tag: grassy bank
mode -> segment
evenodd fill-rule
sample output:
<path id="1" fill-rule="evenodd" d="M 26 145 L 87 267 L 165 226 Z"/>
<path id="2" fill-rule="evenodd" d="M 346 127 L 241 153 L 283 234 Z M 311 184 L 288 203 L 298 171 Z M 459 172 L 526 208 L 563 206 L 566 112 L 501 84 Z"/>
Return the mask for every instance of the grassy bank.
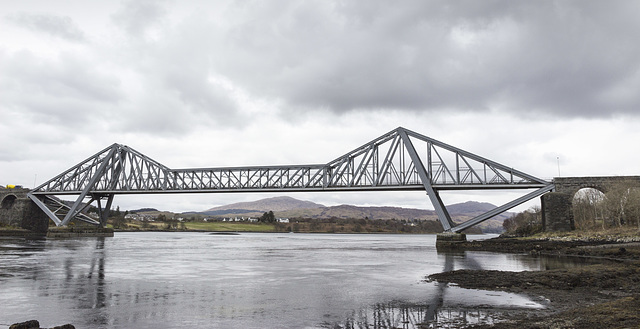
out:
<path id="1" fill-rule="evenodd" d="M 188 222 L 184 224 L 188 230 L 200 230 L 204 231 L 227 232 L 272 232 L 275 230 L 274 225 L 270 224 L 260 223 L 255 223 L 247 224 L 243 223 L 223 222 Z"/>
<path id="2" fill-rule="evenodd" d="M 186 222 L 174 227 L 168 228 L 167 223 L 157 222 L 152 222 L 143 224 L 139 222 L 131 222 L 122 227 L 115 228 L 110 223 L 106 226 L 121 231 L 164 231 L 168 230 L 173 231 L 199 231 L 222 232 L 274 232 L 275 228 L 273 224 L 259 223 L 246 223 L 224 222 Z"/>

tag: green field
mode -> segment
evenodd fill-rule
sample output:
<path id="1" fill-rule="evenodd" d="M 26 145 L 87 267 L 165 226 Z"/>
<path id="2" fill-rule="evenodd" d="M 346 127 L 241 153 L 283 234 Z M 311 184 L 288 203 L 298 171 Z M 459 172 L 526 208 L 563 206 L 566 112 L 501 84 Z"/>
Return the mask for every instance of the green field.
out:
<path id="1" fill-rule="evenodd" d="M 270 224 L 258 223 L 244 223 L 222 222 L 187 222 L 185 224 L 188 230 L 220 231 L 229 232 L 274 232 L 274 225 Z"/>
<path id="2" fill-rule="evenodd" d="M 184 228 L 180 227 L 175 227 L 170 230 L 179 231 L 190 230 L 199 231 L 226 232 L 274 232 L 275 228 L 273 224 L 257 223 L 245 223 L 223 222 L 184 222 Z M 143 231 L 148 230 L 150 231 L 165 230 L 167 225 L 166 223 L 158 222 L 151 222 L 145 229 L 140 222 L 133 221 L 126 223 L 126 228 L 119 228 L 124 231 Z M 108 224 L 106 227 L 113 228 L 113 224 Z"/>

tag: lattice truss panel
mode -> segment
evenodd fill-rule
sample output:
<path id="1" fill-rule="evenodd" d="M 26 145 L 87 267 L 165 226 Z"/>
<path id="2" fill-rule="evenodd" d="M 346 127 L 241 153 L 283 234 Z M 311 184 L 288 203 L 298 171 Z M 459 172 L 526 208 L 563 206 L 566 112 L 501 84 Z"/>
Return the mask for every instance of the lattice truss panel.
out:
<path id="1" fill-rule="evenodd" d="M 261 167 L 216 168 L 202 169 L 184 169 L 172 170 L 171 174 L 175 183 L 170 189 L 180 191 L 196 191 L 221 192 L 253 190 L 309 189 L 313 187 L 321 187 L 323 169 L 322 166 L 308 165 L 306 166 L 283 166 Z"/>
<path id="2" fill-rule="evenodd" d="M 87 189 L 94 192 L 105 191 L 115 191 L 120 192 L 135 191 L 164 190 L 173 183 L 170 177 L 168 168 L 130 148 L 124 145 L 114 144 L 38 187 L 33 191 L 60 194 L 77 194 Z"/>
<path id="3" fill-rule="evenodd" d="M 437 190 L 458 189 L 462 190 L 477 189 L 538 188 L 549 186 L 548 182 L 403 128 L 398 128 L 326 164 L 310 165 L 236 167 L 219 168 L 171 169 L 125 145 L 114 144 L 99 152 L 33 190 L 30 194 L 35 202 L 35 196 L 74 194 L 80 195 L 74 206 L 69 209 L 61 223 L 79 214 L 82 199 L 91 197 L 91 202 L 106 198 L 111 202 L 114 194 L 143 193 L 222 192 L 321 191 L 362 190 L 426 190 L 430 195 L 432 203 L 441 203 L 437 194 Z M 442 216 L 449 218 L 445 209 Z M 39 202 L 41 208 L 48 202 Z"/>
<path id="4" fill-rule="evenodd" d="M 425 169 L 432 185 L 440 189 L 522 188 L 526 186 L 536 187 L 549 184 L 548 182 L 501 164 L 411 131 L 405 131 L 414 146 L 426 168 Z"/>

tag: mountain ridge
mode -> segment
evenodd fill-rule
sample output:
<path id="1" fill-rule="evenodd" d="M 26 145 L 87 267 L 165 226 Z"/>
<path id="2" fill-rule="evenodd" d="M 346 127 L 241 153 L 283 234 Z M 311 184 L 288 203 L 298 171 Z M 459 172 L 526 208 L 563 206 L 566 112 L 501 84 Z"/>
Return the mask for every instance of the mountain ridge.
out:
<path id="1" fill-rule="evenodd" d="M 309 201 L 301 200 L 286 196 L 280 196 L 248 202 L 240 202 L 211 208 L 198 213 L 210 216 L 239 217 L 257 217 L 268 211 L 273 211 L 277 217 L 296 218 L 314 218 L 318 219 L 341 218 L 354 218 L 410 220 L 414 219 L 425 220 L 437 220 L 437 216 L 434 210 L 421 209 L 392 206 L 358 206 L 345 204 L 334 206 L 327 206 Z M 461 203 L 448 205 L 447 209 L 451 215 L 453 221 L 459 223 L 470 219 L 497 207 L 493 204 L 485 202 L 468 201 Z M 502 232 L 502 222 L 513 215 L 513 213 L 505 212 L 478 225 L 486 232 Z"/>
<path id="2" fill-rule="evenodd" d="M 247 202 L 240 202 L 211 208 L 200 213 L 216 212 L 234 209 L 263 212 L 270 211 L 283 211 L 297 209 L 312 209 L 325 207 L 326 206 L 309 201 L 300 200 L 286 196 L 281 196 L 277 197 L 273 197 Z"/>

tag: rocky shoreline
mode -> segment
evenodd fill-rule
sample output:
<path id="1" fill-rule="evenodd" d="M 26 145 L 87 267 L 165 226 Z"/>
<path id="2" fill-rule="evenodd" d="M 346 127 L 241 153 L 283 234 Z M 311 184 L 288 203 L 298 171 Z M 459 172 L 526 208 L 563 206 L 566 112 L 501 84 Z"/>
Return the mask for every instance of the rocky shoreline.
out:
<path id="1" fill-rule="evenodd" d="M 457 245 L 457 250 L 475 250 L 575 257 L 587 257 L 596 263 L 582 266 L 577 268 L 518 272 L 471 270 L 458 270 L 430 275 L 426 280 L 444 283 L 452 283 L 464 288 L 503 291 L 524 294 L 536 299 L 544 298 L 549 301 L 547 308 L 539 310 L 526 310 L 510 312 L 503 315 L 505 321 L 496 324 L 468 326 L 469 328 L 640 328 L 640 244 L 637 237 L 615 238 L 602 238 L 592 237 L 568 238 L 564 237 L 528 239 L 516 238 L 496 238 L 487 240 L 463 242 Z"/>

